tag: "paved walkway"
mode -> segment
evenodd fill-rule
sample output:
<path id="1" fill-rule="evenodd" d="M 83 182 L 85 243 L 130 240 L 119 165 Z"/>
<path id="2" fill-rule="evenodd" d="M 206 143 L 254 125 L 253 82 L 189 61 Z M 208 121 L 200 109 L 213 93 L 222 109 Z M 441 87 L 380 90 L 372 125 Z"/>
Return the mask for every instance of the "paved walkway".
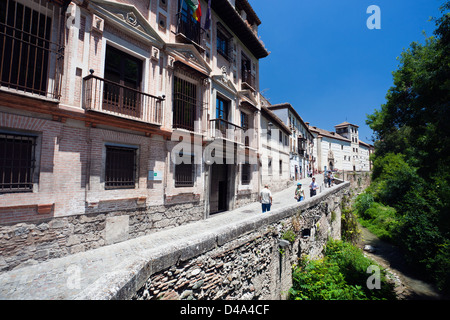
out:
<path id="1" fill-rule="evenodd" d="M 134 275 L 139 273 L 139 269 L 165 252 L 184 246 L 188 247 L 196 244 L 203 235 L 209 235 L 216 230 L 223 230 L 224 226 L 236 225 L 261 214 L 261 206 L 259 202 L 255 202 L 237 209 L 214 215 L 208 219 L 161 231 L 112 245 L 51 260 L 34 265 L 24 267 L 0 274 L 0 299 L 69 299 L 102 298 L 108 296 L 108 292 L 96 292 L 100 289 L 105 291 L 111 279 L 116 279 L 122 276 L 125 280 L 130 278 L 130 274 Z M 294 193 L 295 185 L 282 191 L 273 194 L 273 200 L 272 211 L 284 207 L 295 205 Z M 300 181 L 305 189 L 306 201 L 309 197 L 309 189 L 310 177 Z M 323 175 L 316 175 L 316 181 L 323 191 Z"/>

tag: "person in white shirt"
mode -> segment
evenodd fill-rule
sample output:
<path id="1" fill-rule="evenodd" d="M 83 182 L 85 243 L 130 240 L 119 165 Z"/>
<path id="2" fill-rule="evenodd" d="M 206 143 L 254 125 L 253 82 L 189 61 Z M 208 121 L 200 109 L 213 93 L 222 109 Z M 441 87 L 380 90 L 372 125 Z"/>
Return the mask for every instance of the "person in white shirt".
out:
<path id="1" fill-rule="evenodd" d="M 316 182 L 315 181 L 315 176 L 314 178 L 313 176 L 312 181 L 310 185 L 310 197 L 312 197 L 316 195 L 316 190 L 319 188 Z"/>
<path id="2" fill-rule="evenodd" d="M 267 184 L 266 184 L 260 194 L 260 201 L 262 205 L 262 213 L 267 212 L 265 211 L 270 211 L 271 206 L 272 202 L 272 195 L 270 190 L 269 189 Z"/>

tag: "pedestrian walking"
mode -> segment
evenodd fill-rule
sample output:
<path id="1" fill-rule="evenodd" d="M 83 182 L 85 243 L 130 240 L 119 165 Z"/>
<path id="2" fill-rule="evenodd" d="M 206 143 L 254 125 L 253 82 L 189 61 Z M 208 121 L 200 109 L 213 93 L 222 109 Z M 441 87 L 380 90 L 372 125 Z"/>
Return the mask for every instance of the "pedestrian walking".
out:
<path id="1" fill-rule="evenodd" d="M 310 197 L 312 197 L 316 195 L 316 190 L 319 188 L 316 182 L 315 181 L 315 176 L 314 178 L 313 176 L 312 181 L 309 187 L 310 187 Z"/>
<path id="2" fill-rule="evenodd" d="M 295 191 L 295 199 L 299 202 L 305 199 L 304 190 L 302 189 L 302 185 L 301 183 L 297 183 L 297 187 Z"/>
<path id="3" fill-rule="evenodd" d="M 329 170 L 327 173 L 326 180 L 326 184 L 327 182 L 329 189 L 331 186 L 331 173 Z"/>
<path id="4" fill-rule="evenodd" d="M 272 195 L 268 185 L 266 184 L 260 194 L 260 201 L 262 205 L 262 213 L 267 212 L 265 211 L 270 211 L 272 202 Z"/>

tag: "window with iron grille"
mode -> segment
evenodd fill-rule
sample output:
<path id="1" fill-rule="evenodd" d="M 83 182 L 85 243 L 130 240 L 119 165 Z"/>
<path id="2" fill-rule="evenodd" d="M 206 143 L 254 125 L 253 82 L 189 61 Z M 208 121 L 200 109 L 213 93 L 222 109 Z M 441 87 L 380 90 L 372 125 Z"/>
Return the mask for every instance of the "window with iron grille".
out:
<path id="1" fill-rule="evenodd" d="M 136 160 L 137 148 L 113 146 L 106 145 L 106 152 L 105 175 L 105 188 L 109 189 L 122 188 L 134 188 L 136 179 Z"/>
<path id="2" fill-rule="evenodd" d="M 242 163 L 241 178 L 241 182 L 243 185 L 247 185 L 250 183 L 251 179 L 251 165 L 247 163 L 243 164 Z"/>
<path id="3" fill-rule="evenodd" d="M 60 52 L 60 46 L 51 42 L 52 22 L 52 18 L 43 13 L 37 11 L 16 1 L 10 0 L 2 0 L 0 3 L 0 43 L 2 43 L 0 54 L 0 85 L 10 88 L 45 96 L 49 90 L 58 98 L 58 94 L 55 90 L 48 88 L 50 72 L 49 59 L 51 55 L 59 59 L 63 58 Z M 42 6 L 43 10 L 46 8 L 40 4 L 33 7 Z"/>
<path id="4" fill-rule="evenodd" d="M 33 191 L 33 177 L 35 166 L 35 155 L 36 137 L 16 134 L 0 133 L 0 192 L 3 193 L 10 192 L 29 191 Z"/>
<path id="5" fill-rule="evenodd" d="M 179 128 L 194 131 L 194 122 L 196 117 L 197 95 L 197 86 L 190 82 L 174 76 L 174 91 L 173 114 L 173 128 Z"/>
<path id="6" fill-rule="evenodd" d="M 183 163 L 175 165 L 175 187 L 193 187 L 194 185 L 195 173 L 194 156 L 192 154 L 190 164 L 188 163 Z"/>

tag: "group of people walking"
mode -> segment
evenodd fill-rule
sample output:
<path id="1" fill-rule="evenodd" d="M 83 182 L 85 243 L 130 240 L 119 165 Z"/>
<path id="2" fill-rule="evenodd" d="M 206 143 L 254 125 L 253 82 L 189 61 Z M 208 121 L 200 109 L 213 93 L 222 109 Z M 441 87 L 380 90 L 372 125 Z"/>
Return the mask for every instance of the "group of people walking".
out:
<path id="1" fill-rule="evenodd" d="M 268 184 L 266 184 L 260 194 L 260 202 L 262 205 L 262 213 L 270 211 L 272 203 L 272 194 L 269 188 Z M 294 197 L 297 201 L 298 202 L 305 200 L 305 194 L 301 183 L 297 183 L 297 188 L 296 186 Z M 317 185 L 315 177 L 312 177 L 312 181 L 309 186 L 310 192 L 310 197 L 312 197 L 316 195 L 319 188 L 318 183 Z"/>

